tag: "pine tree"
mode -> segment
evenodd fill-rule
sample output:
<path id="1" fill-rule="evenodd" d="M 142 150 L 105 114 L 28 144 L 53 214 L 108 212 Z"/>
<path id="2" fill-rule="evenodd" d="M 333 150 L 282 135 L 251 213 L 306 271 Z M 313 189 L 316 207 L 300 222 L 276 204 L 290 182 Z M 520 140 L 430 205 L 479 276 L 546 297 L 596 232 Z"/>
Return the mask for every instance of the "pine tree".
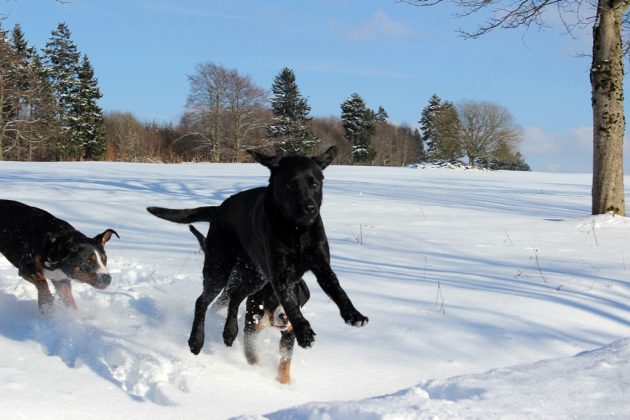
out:
<path id="1" fill-rule="evenodd" d="M 385 110 L 382 106 L 379 106 L 379 107 L 376 113 L 375 114 L 375 120 L 379 122 L 386 122 L 389 117 L 388 113 Z"/>
<path id="2" fill-rule="evenodd" d="M 70 30 L 65 23 L 60 23 L 56 30 L 52 31 L 51 36 L 44 49 L 45 58 L 49 73 L 50 82 L 54 89 L 54 94 L 57 104 L 57 116 L 61 130 L 57 137 L 58 146 L 64 156 L 70 158 L 80 158 L 83 154 L 84 149 L 81 140 L 72 134 L 76 121 L 75 111 L 77 108 L 79 87 L 78 74 L 80 54 L 71 38 Z"/>
<path id="3" fill-rule="evenodd" d="M 310 107 L 305 99 L 301 94 L 296 83 L 294 72 L 288 68 L 284 68 L 274 80 L 272 87 L 271 107 L 274 116 L 272 124 L 268 126 L 267 131 L 270 140 L 277 140 L 276 146 L 282 153 L 289 153 L 304 154 L 319 143 L 319 140 L 312 130 L 309 117 Z"/>
<path id="4" fill-rule="evenodd" d="M 106 149 L 102 110 L 95 102 L 103 96 L 98 87 L 98 82 L 95 77 L 93 68 L 87 56 L 84 55 L 78 73 L 78 79 L 79 83 L 78 94 L 78 100 L 75 106 L 75 117 L 73 125 L 74 130 L 72 134 L 75 139 L 72 144 L 83 144 L 83 157 L 89 160 L 94 160 L 103 157 Z"/>
<path id="5" fill-rule="evenodd" d="M 437 130 L 435 126 L 435 122 L 436 116 L 442 104 L 441 99 L 434 93 L 429 100 L 429 104 L 422 110 L 419 122 L 422 133 L 422 141 L 424 145 L 424 149 L 428 159 L 433 159 L 435 144 Z"/>
<path id="6" fill-rule="evenodd" d="M 427 159 L 426 152 L 424 148 L 424 143 L 422 137 L 422 135 L 418 129 L 416 128 L 413 132 L 413 138 L 417 144 L 417 155 L 418 161 L 424 161 Z"/>
<path id="7" fill-rule="evenodd" d="M 352 143 L 352 150 L 353 162 L 368 162 L 373 160 L 376 155 L 376 151 L 371 144 L 371 138 L 375 132 L 375 124 L 376 114 L 371 110 L 367 108 L 364 101 L 357 93 L 353 93 L 348 99 L 341 104 L 341 118 L 344 131 L 344 136 Z"/>
<path id="8" fill-rule="evenodd" d="M 56 133 L 60 132 L 59 124 L 56 118 L 56 102 L 52 86 L 49 77 L 49 72 L 38 53 L 34 51 L 29 64 L 29 73 L 31 74 L 32 86 L 32 98 L 30 102 L 32 123 L 32 132 L 28 148 L 28 160 L 49 160 L 57 155 L 57 143 L 54 141 Z M 35 149 L 40 149 L 36 154 Z"/>
<path id="9" fill-rule="evenodd" d="M 461 126 L 457 110 L 453 102 L 445 101 L 440 106 L 434 120 L 434 134 L 432 156 L 433 160 L 441 160 L 453 162 L 464 156 L 461 138 Z"/>

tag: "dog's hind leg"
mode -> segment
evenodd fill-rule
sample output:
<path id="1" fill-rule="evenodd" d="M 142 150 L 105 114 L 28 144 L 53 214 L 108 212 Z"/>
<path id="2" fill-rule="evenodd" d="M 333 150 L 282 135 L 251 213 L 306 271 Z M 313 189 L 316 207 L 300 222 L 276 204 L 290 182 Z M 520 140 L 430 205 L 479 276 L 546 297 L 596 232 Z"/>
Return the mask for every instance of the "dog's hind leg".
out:
<path id="1" fill-rule="evenodd" d="M 229 277 L 234 260 L 224 256 L 218 257 L 218 254 L 207 253 L 204 264 L 203 273 L 204 280 L 202 293 L 196 301 L 195 308 L 194 318 L 190 335 L 188 342 L 190 350 L 194 354 L 199 354 L 204 344 L 205 332 L 205 317 L 208 306 L 217 296 L 225 286 Z"/>
<path id="2" fill-rule="evenodd" d="M 244 333 L 244 350 L 247 361 L 251 364 L 256 364 L 258 361 L 258 355 L 256 349 L 256 340 L 261 327 L 260 323 L 264 315 L 262 292 L 260 291 L 247 297 Z"/>
<path id="3" fill-rule="evenodd" d="M 52 282 L 58 295 L 65 306 L 69 307 L 76 310 L 77 306 L 72 294 L 71 283 L 70 279 L 65 279 L 63 280 L 52 280 Z"/>
<path id="4" fill-rule="evenodd" d="M 255 270 L 244 268 L 240 269 L 241 281 L 239 285 L 231 292 L 227 317 L 224 328 L 223 335 L 224 342 L 227 347 L 232 345 L 238 333 L 238 310 L 241 303 L 249 296 L 262 289 L 265 283 L 260 274 Z"/>

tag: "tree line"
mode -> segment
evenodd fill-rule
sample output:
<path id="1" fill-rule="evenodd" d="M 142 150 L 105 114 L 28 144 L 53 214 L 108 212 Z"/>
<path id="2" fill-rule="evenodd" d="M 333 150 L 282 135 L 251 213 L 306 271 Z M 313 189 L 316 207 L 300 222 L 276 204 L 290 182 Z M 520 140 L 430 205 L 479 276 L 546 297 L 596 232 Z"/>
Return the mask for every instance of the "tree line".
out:
<path id="1" fill-rule="evenodd" d="M 41 53 L 27 43 L 20 25 L 16 25 L 10 33 L 0 27 L 0 160 L 90 160 L 103 158 L 106 147 L 103 126 L 103 114 L 96 101 L 102 97 L 91 63 L 86 55 L 81 55 L 71 38 L 67 25 L 59 23 Z"/>
<path id="2" fill-rule="evenodd" d="M 91 64 L 87 56 L 80 53 L 66 24 L 60 23 L 41 52 L 27 43 L 19 24 L 12 31 L 0 30 L 0 160 L 46 161 L 65 160 L 93 160 L 167 162 L 200 161 L 223 162 L 239 162 L 248 160 L 245 150 L 252 148 L 269 148 L 281 153 L 315 153 L 321 148 L 336 145 L 341 151 L 338 162 L 342 164 L 385 165 L 400 166 L 423 161 L 459 161 L 466 155 L 471 165 L 500 169 L 529 170 L 518 149 L 521 136 L 513 118 L 505 108 L 492 103 L 467 101 L 456 106 L 434 95 L 421 113 L 418 128 L 390 123 L 385 108 L 370 109 L 358 93 L 354 93 L 340 104 L 340 116 L 311 117 L 308 101 L 300 92 L 294 72 L 288 68 L 282 69 L 274 79 L 270 92 L 256 85 L 249 76 L 211 62 L 198 64 L 188 78 L 190 89 L 182 118 L 176 123 L 140 122 L 132 113 L 120 112 L 103 113 L 97 102 L 102 96 Z"/>

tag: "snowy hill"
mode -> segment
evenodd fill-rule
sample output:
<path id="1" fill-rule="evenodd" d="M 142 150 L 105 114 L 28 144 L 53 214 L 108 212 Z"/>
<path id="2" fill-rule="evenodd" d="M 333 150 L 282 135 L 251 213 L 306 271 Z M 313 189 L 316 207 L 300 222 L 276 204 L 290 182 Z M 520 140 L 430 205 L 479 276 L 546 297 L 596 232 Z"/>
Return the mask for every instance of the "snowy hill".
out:
<path id="1" fill-rule="evenodd" d="M 206 345 L 199 356 L 192 356 L 187 347 L 194 302 L 201 291 L 202 255 L 187 227 L 156 219 L 144 210 L 145 206 L 188 207 L 218 203 L 236 191 L 266 184 L 267 170 L 260 165 L 198 164 L 168 165 L 98 163 L 0 163 L 0 196 L 44 208 L 91 236 L 111 227 L 122 236 L 107 243 L 112 286 L 102 291 L 74 283 L 79 313 L 68 313 L 60 307 L 53 319 L 45 320 L 38 314 L 35 288 L 21 278 L 4 257 L 0 257 L 0 408 L 3 418 L 109 418 L 116 416 L 151 419 L 256 417 L 279 418 L 558 418 L 575 417 L 627 418 L 630 413 L 630 277 L 630 218 L 590 215 L 590 175 L 466 171 L 439 169 L 329 167 L 325 173 L 323 216 L 331 246 L 333 268 L 358 309 L 370 317 L 370 325 L 360 329 L 348 327 L 310 274 L 306 278 L 312 297 L 303 310 L 318 336 L 313 349 L 295 349 L 291 385 L 276 383 L 278 334 L 265 330 L 260 366 L 248 366 L 242 351 L 242 333 L 232 348 L 225 348 L 220 337 L 225 313 L 208 314 Z"/>

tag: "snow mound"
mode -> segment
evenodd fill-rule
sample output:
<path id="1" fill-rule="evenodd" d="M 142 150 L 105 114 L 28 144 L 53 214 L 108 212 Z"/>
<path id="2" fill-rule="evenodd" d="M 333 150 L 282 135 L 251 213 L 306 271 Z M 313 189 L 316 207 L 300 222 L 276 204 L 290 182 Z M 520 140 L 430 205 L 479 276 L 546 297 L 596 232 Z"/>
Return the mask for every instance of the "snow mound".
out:
<path id="1" fill-rule="evenodd" d="M 459 376 L 443 380 L 428 381 L 393 394 L 356 401 L 325 403 L 310 403 L 261 416 L 248 418 L 276 420 L 293 419 L 331 419 L 340 420 L 474 418 L 546 418 L 550 419 L 565 418 L 629 418 L 630 410 L 630 338 L 626 338 L 592 351 L 583 352 L 569 358 L 550 359 L 531 364 L 491 370 L 485 373 Z"/>

